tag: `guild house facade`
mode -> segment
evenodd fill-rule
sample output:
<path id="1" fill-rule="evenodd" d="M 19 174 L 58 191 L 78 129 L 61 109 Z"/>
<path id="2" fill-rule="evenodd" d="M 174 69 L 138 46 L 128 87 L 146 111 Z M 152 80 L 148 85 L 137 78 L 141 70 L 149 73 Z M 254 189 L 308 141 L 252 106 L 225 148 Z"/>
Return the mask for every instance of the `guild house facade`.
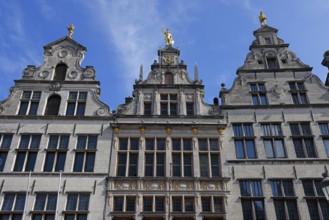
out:
<path id="1" fill-rule="evenodd" d="M 297 56 L 277 34 L 278 30 L 266 24 L 266 17 L 262 12 L 259 17 L 262 26 L 253 32 L 255 37 L 243 65 L 238 70 L 231 89 L 222 84 L 218 97 L 210 104 L 204 102 L 204 86 L 195 65 L 193 73 L 189 73 L 178 49 L 173 47 L 173 37 L 168 29 L 163 31 L 166 45 L 157 51 L 158 59 L 154 61 L 144 77 L 143 66 L 132 89 L 133 97 L 128 97 L 114 112 L 100 100 L 100 89 L 93 66 L 80 67 L 86 48 L 72 39 L 74 25 L 68 27 L 69 35 L 44 46 L 44 63 L 39 67 L 28 65 L 23 71 L 23 75 L 10 90 L 9 97 L 0 102 L 0 219 L 51 220 L 109 220 L 122 219 L 155 220 L 159 219 L 182 220 L 219 220 L 288 219 L 329 220 L 329 206 L 318 184 L 329 163 L 329 82 L 324 83 L 311 72 L 312 68 L 299 60 Z M 329 67 L 329 53 L 325 53 L 323 65 Z"/>

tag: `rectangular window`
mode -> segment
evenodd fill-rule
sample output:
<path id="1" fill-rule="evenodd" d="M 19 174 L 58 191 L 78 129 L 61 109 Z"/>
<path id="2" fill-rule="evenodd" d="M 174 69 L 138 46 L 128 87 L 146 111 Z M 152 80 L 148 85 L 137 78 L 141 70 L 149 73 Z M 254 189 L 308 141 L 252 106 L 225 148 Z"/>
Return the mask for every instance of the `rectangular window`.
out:
<path id="1" fill-rule="evenodd" d="M 132 196 L 115 196 L 114 199 L 113 210 L 117 212 L 135 212 L 136 208 L 136 197 Z M 143 204 L 145 204 L 144 202 L 143 200 Z"/>
<path id="2" fill-rule="evenodd" d="M 279 69 L 279 65 L 276 58 L 274 57 L 268 57 L 266 58 L 267 64 L 268 69 Z"/>
<path id="3" fill-rule="evenodd" d="M 34 210 L 32 212 L 32 220 L 50 219 L 54 219 L 55 218 L 55 214 L 57 201 L 57 194 L 55 193 L 37 193 L 34 206 Z"/>
<path id="4" fill-rule="evenodd" d="M 321 179 L 318 180 L 306 179 L 302 181 L 305 195 L 304 199 L 305 199 L 307 204 L 310 217 L 311 220 L 325 219 L 329 219 L 329 205 L 324 195 L 320 186 Z"/>
<path id="5" fill-rule="evenodd" d="M 257 158 L 254 140 L 254 135 L 253 131 L 252 124 L 246 124 L 248 123 L 244 124 L 233 124 L 234 142 L 235 143 L 236 155 L 237 159 L 255 159 Z"/>
<path id="6" fill-rule="evenodd" d="M 203 138 L 198 140 L 199 144 L 199 150 L 200 170 L 200 175 L 204 177 L 216 177 L 220 176 L 220 155 L 219 150 L 218 139 L 209 139 Z"/>
<path id="7" fill-rule="evenodd" d="M 73 172 L 93 172 L 94 170 L 94 166 L 97 147 L 97 142 L 98 136 L 96 135 L 78 135 L 78 138 L 76 147 L 75 151 L 76 151 L 75 155 L 75 159 L 74 163 Z"/>
<path id="8" fill-rule="evenodd" d="M 72 220 L 77 219 L 77 220 L 81 219 L 86 220 L 89 210 L 89 206 L 90 194 L 86 193 L 68 193 L 67 196 L 66 210 L 64 211 L 65 217 L 64 219 L 67 220 Z"/>
<path id="9" fill-rule="evenodd" d="M 290 127 L 292 135 L 292 139 L 294 146 L 297 158 L 316 158 L 317 156 L 314 144 L 314 142 L 309 122 L 303 122 L 299 123 L 290 123 Z"/>
<path id="10" fill-rule="evenodd" d="M 0 134 L 0 172 L 2 172 L 4 168 L 8 153 L 10 149 L 12 141 L 13 134 Z"/>
<path id="11" fill-rule="evenodd" d="M 172 155 L 173 161 L 172 168 L 173 176 L 185 177 L 192 176 L 193 176 L 192 169 L 192 140 L 188 138 L 186 138 L 180 139 L 176 138 L 174 139 L 173 140 L 173 148 Z"/>
<path id="12" fill-rule="evenodd" d="M 176 212 L 181 212 L 183 211 L 182 204 L 182 197 L 172 197 L 172 203 L 173 211 Z"/>
<path id="13" fill-rule="evenodd" d="M 304 85 L 304 82 L 289 82 L 290 94 L 291 92 L 293 104 L 308 104 L 308 100 L 306 94 L 307 91 Z"/>
<path id="14" fill-rule="evenodd" d="M 282 180 L 278 179 L 280 180 L 271 180 L 270 182 L 272 190 L 272 193 L 273 197 L 272 197 L 275 209 L 277 219 L 299 219 L 298 211 L 297 206 L 297 199 L 295 196 L 295 194 L 293 186 L 293 181 L 291 180 Z"/>
<path id="15" fill-rule="evenodd" d="M 47 172 L 51 172 L 55 171 L 56 172 L 63 171 L 65 166 L 66 154 L 68 149 L 69 139 L 69 135 L 50 135 L 48 144 L 48 148 L 45 150 L 47 151 L 46 158 L 44 166 L 44 171 Z"/>
<path id="16" fill-rule="evenodd" d="M 3 219 L 12 219 L 17 220 L 22 218 L 23 214 L 24 207 L 25 203 L 26 194 L 24 193 L 6 193 L 5 191 L 4 195 L 4 199 L 2 204 L 1 211 L 5 213 L 4 214 L 0 214 L 0 218 Z"/>
<path id="17" fill-rule="evenodd" d="M 117 176 L 137 176 L 138 172 L 138 157 L 139 143 L 139 139 L 137 138 L 120 138 L 119 141 L 118 157 L 117 164 Z M 155 158 L 150 158 L 150 154 L 146 160 L 145 166 L 148 167 L 150 162 L 150 160 L 152 160 Z"/>
<path id="18" fill-rule="evenodd" d="M 208 212 L 219 213 L 223 213 L 225 212 L 224 207 L 224 198 L 222 197 L 208 196 L 204 196 L 200 198 L 202 199 L 201 200 L 202 212 Z"/>
<path id="19" fill-rule="evenodd" d="M 151 106 L 151 102 L 144 102 L 144 115 L 151 115 L 152 114 L 151 109 L 152 111 Z"/>
<path id="20" fill-rule="evenodd" d="M 37 115 L 37 112 L 39 103 L 41 96 L 41 92 L 39 91 L 23 91 L 22 98 L 21 96 L 20 106 L 19 110 L 18 115 Z"/>
<path id="21" fill-rule="evenodd" d="M 240 180 L 239 182 L 240 186 L 241 200 L 242 208 L 244 219 L 265 219 L 265 214 L 264 199 L 262 189 L 261 181 L 259 180 Z"/>
<path id="22" fill-rule="evenodd" d="M 160 109 L 161 115 L 177 115 L 177 94 L 161 94 L 160 97 Z"/>
<path id="23" fill-rule="evenodd" d="M 250 86 L 250 91 L 252 98 L 253 105 L 267 105 L 267 101 L 266 92 L 265 84 L 263 83 L 251 83 Z"/>
<path id="24" fill-rule="evenodd" d="M 186 114 L 189 116 L 194 115 L 194 103 L 192 102 L 186 102 Z"/>
<path id="25" fill-rule="evenodd" d="M 329 157 L 329 126 L 327 122 L 326 123 L 322 122 L 320 123 L 319 121 L 319 125 L 320 129 L 323 142 L 324 143 L 324 147 L 326 151 L 327 157 Z"/>
<path id="26" fill-rule="evenodd" d="M 278 123 L 268 123 L 264 124 L 261 124 L 261 127 L 263 135 L 263 140 L 266 154 L 267 158 L 285 158 L 286 156 L 284 145 L 283 135 L 281 127 L 282 126 Z"/>
<path id="27" fill-rule="evenodd" d="M 160 149 L 162 150 L 159 150 L 159 148 L 155 148 L 158 150 L 148 150 L 151 149 L 149 145 L 149 148 L 146 149 L 145 158 L 145 176 L 164 176 L 165 174 L 165 152 L 161 145 Z M 147 141 L 147 143 L 153 142 L 153 138 L 151 142 L 148 138 Z M 156 141 L 163 142 L 165 141 L 161 139 L 160 139 Z"/>
<path id="28" fill-rule="evenodd" d="M 87 92 L 70 92 L 69 94 L 68 101 L 67 105 L 66 116 L 84 116 L 86 104 L 87 96 Z"/>
<path id="29" fill-rule="evenodd" d="M 28 172 L 29 171 L 33 171 L 34 169 L 36 159 L 40 144 L 41 136 L 42 135 L 28 135 L 24 134 L 26 135 L 21 135 L 21 138 L 20 143 L 18 149 L 16 149 L 17 152 L 16 159 L 14 167 L 14 171 L 24 171 Z"/>

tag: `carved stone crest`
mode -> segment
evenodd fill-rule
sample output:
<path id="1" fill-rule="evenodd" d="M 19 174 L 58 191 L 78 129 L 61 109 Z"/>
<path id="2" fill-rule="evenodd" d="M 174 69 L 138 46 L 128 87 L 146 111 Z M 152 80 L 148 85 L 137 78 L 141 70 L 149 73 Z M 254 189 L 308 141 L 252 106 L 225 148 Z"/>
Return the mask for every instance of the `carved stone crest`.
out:
<path id="1" fill-rule="evenodd" d="M 163 61 L 166 63 L 171 64 L 169 63 L 174 63 L 174 57 L 170 56 L 165 56 L 164 58 L 163 56 Z"/>
<path id="2" fill-rule="evenodd" d="M 62 85 L 58 82 L 54 82 L 50 84 L 49 89 L 51 91 L 60 91 L 62 87 Z"/>

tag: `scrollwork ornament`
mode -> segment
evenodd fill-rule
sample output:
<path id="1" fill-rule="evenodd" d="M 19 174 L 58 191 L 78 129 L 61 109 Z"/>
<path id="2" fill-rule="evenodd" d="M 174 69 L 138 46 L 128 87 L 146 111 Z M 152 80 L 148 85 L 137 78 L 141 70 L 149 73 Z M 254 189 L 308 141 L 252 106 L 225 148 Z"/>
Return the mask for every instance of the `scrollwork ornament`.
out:
<path id="1" fill-rule="evenodd" d="M 50 84 L 49 89 L 51 91 L 60 91 L 62 87 L 62 85 L 58 82 L 54 82 Z"/>
<path id="2" fill-rule="evenodd" d="M 72 79 L 76 79 L 78 75 L 79 74 L 75 71 L 71 71 L 68 75 L 68 78 Z"/>
<path id="3" fill-rule="evenodd" d="M 38 74 L 39 78 L 44 79 L 48 77 L 49 76 L 49 72 L 47 71 L 43 71 Z"/>
<path id="4" fill-rule="evenodd" d="M 108 112 L 108 108 L 104 107 L 99 107 L 101 108 L 97 109 L 96 114 L 99 116 L 106 116 L 107 115 L 109 111 Z"/>

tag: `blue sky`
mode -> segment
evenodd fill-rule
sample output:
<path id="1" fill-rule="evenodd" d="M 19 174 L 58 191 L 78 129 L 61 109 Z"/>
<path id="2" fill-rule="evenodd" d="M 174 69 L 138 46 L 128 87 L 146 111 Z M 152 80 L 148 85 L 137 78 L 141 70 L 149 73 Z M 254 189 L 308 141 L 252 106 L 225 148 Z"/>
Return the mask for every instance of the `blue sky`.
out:
<path id="1" fill-rule="evenodd" d="M 174 47 L 178 47 L 181 51 L 181 57 L 188 66 L 189 75 L 193 77 L 193 67 L 196 62 L 199 70 L 199 76 L 205 86 L 205 101 L 211 103 L 213 98 L 217 96 L 222 82 L 226 84 L 227 89 L 231 87 L 237 68 L 242 65 L 247 54 L 251 43 L 254 39 L 253 31 L 260 27 L 258 16 L 261 9 L 267 15 L 267 24 L 278 29 L 278 36 L 283 39 L 304 63 L 313 67 L 313 73 L 319 76 L 321 80 L 325 80 L 328 70 L 321 65 L 324 51 L 329 50 L 329 30 L 328 26 L 329 14 L 329 0 L 292 0 L 288 1 L 280 0 L 273 1 L 253 0 L 93 0 L 28 0 L 12 0 L 8 1 L 0 1 L 0 100 L 5 99 L 9 94 L 9 88 L 14 85 L 14 79 L 21 79 L 22 71 L 27 65 L 41 65 L 43 61 L 43 46 L 60 38 L 67 35 L 66 27 L 72 23 L 75 27 L 73 39 L 88 48 L 82 66 L 94 66 L 97 80 L 101 81 L 102 94 L 100 98 L 115 110 L 119 104 L 124 103 L 124 98 L 131 95 L 134 82 L 139 76 L 139 65 L 144 64 L 144 79 L 150 70 L 150 66 L 157 57 L 157 49 L 165 46 L 164 37 L 161 31 L 162 25 L 171 29 L 175 42 Z"/>

